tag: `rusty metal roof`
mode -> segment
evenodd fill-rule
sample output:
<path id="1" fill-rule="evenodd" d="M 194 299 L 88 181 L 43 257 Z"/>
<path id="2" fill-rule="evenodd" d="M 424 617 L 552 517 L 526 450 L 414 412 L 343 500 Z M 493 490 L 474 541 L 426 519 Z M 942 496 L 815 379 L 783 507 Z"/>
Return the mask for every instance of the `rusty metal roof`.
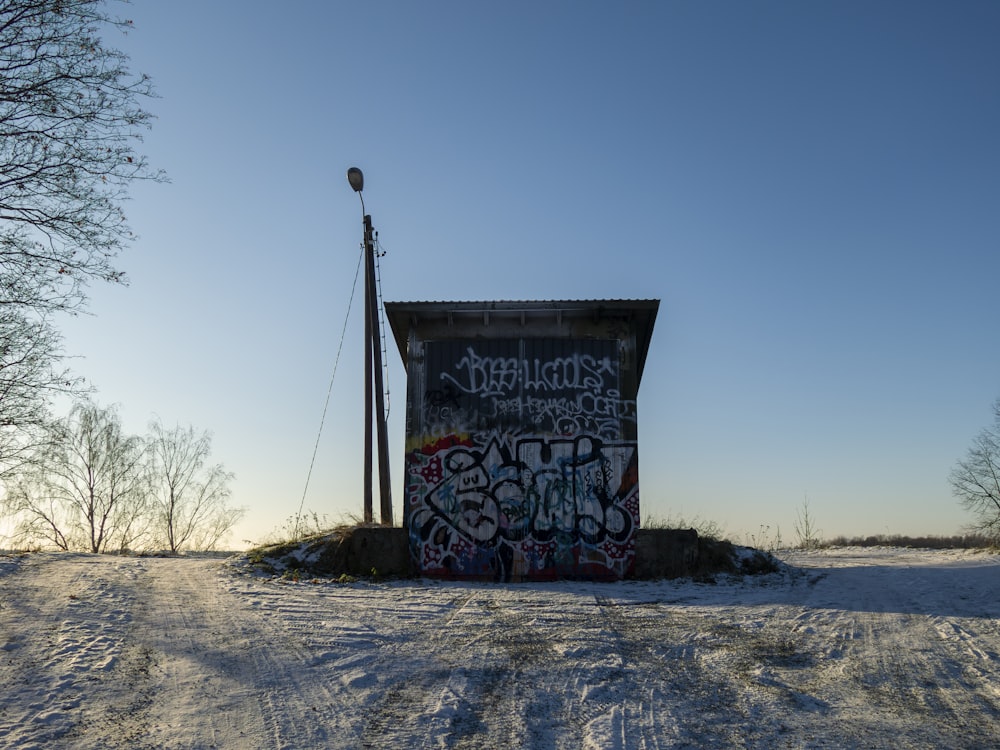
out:
<path id="1" fill-rule="evenodd" d="M 445 321 L 450 325 L 457 323 L 467 327 L 470 323 L 487 326 L 494 322 L 518 321 L 522 324 L 535 320 L 555 318 L 560 321 L 565 317 L 625 317 L 635 329 L 636 336 L 637 376 L 641 377 L 659 305 L 659 300 L 607 300 L 594 299 L 590 300 L 518 300 L 385 302 L 385 311 L 404 365 L 407 363 L 407 344 L 411 328 L 420 320 Z"/>

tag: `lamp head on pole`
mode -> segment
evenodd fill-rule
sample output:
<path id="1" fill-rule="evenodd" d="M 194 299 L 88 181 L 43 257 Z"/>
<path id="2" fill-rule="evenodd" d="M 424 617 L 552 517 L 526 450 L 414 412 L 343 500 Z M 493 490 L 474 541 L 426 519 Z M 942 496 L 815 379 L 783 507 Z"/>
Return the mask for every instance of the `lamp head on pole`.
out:
<path id="1" fill-rule="evenodd" d="M 347 172 L 347 177 L 350 184 L 354 191 L 359 193 L 362 192 L 364 185 L 364 179 L 362 171 L 356 167 L 350 167 Z"/>

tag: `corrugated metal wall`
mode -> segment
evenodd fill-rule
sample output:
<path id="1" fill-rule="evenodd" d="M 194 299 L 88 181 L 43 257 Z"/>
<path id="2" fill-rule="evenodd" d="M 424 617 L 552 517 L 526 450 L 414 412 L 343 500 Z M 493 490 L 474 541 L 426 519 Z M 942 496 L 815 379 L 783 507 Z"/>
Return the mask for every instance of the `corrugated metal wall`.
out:
<path id="1" fill-rule="evenodd" d="M 617 342 L 608 340 L 510 339 L 504 340 L 461 340 L 424 343 L 424 360 L 426 391 L 422 394 L 421 431 L 430 432 L 440 429 L 533 431 L 553 435 L 572 435 L 584 432 L 615 438 L 621 437 L 621 419 L 634 419 L 634 404 L 627 404 L 628 413 L 620 414 L 621 398 Z"/>
<path id="2" fill-rule="evenodd" d="M 416 560 L 425 575 L 515 580 L 565 577 L 622 578 L 633 564 L 635 530 L 639 524 L 636 442 L 624 438 L 635 434 L 635 394 L 621 393 L 621 341 L 605 339 L 513 338 L 494 339 L 478 338 L 423 342 L 421 358 L 410 361 L 423 372 L 410 372 L 411 381 L 424 384 L 424 393 L 409 391 L 407 446 L 407 523 Z"/>

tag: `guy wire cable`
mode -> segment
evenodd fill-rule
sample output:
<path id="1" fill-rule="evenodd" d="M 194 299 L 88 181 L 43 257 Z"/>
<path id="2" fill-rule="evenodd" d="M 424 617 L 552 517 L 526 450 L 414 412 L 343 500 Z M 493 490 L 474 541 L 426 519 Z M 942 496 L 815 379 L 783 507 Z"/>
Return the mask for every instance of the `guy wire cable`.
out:
<path id="1" fill-rule="evenodd" d="M 294 531 L 294 537 L 298 537 L 300 520 L 314 465 L 328 409 L 335 377 L 339 363 L 344 342 L 349 318 L 356 289 L 362 260 L 364 256 L 364 247 L 362 247 L 357 266 L 339 343 L 322 413 L 318 432 L 312 455 L 302 496 L 296 516 Z"/>

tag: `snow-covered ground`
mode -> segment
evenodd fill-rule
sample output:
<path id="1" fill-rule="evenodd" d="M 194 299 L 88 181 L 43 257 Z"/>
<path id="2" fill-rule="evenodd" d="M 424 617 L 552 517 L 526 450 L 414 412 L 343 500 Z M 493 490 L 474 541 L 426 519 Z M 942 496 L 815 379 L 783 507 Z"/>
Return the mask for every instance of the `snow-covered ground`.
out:
<path id="1" fill-rule="evenodd" d="M 794 568 L 782 574 L 736 580 L 494 585 L 419 581 L 376 583 L 287 583 L 250 576 L 231 562 L 208 558 L 130 558 L 51 553 L 0 558 L 0 748 L 681 748 L 685 747 L 994 748 L 1000 740 L 1000 557 L 966 552 L 845 549 L 783 555 Z"/>

